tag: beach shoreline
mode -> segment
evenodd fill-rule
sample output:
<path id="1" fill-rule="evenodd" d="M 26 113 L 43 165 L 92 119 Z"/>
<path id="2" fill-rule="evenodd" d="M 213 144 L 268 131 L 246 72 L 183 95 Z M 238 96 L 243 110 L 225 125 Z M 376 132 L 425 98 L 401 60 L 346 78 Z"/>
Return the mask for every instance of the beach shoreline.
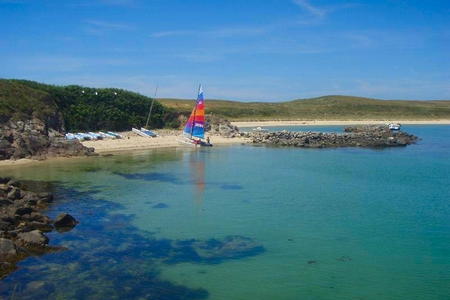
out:
<path id="1" fill-rule="evenodd" d="M 95 149 L 95 153 L 100 155 L 113 154 L 118 154 L 126 152 L 135 152 L 155 149 L 174 148 L 181 148 L 194 149 L 195 147 L 190 145 L 181 143 L 182 135 L 168 134 L 167 136 L 162 129 L 162 135 L 154 138 L 138 136 L 132 132 L 123 132 L 119 133 L 124 137 L 121 139 L 109 139 L 90 141 L 83 141 L 82 144 L 87 147 L 91 147 Z M 41 164 L 50 161 L 56 161 L 71 160 L 83 158 L 87 156 L 74 156 L 70 157 L 50 157 L 44 160 L 30 159 L 29 158 L 14 160 L 0 160 L 0 168 L 4 167 L 25 166 L 23 165 Z M 247 143 L 247 139 L 239 137 L 229 138 L 213 135 L 210 137 L 212 145 L 219 146 Z"/>
<path id="2" fill-rule="evenodd" d="M 156 131 L 161 135 L 154 138 L 150 138 L 139 136 L 130 131 L 119 133 L 124 137 L 121 139 L 110 139 L 90 141 L 83 141 L 82 144 L 87 147 L 91 147 L 95 149 L 95 153 L 102 155 L 126 152 L 132 152 L 168 148 L 193 148 L 193 146 L 184 144 L 179 141 L 184 137 L 173 130 L 163 130 Z M 450 125 L 450 120 L 404 120 L 400 121 L 370 120 L 359 121 L 351 120 L 330 120 L 324 121 L 320 120 L 300 121 L 279 121 L 274 120 L 270 121 L 241 121 L 232 122 L 232 125 L 242 128 L 246 128 L 268 126 L 311 126 L 354 125 L 383 124 L 392 123 L 426 125 Z M 5 160 L 0 160 L 0 168 L 5 167 L 10 167 L 44 163 L 45 161 L 66 160 L 71 160 L 84 157 L 85 156 L 74 156 L 72 157 L 50 157 L 44 160 L 29 159 Z M 241 137 L 228 138 L 216 135 L 210 136 L 212 144 L 219 146 L 249 143 L 248 139 Z"/>
<path id="3" fill-rule="evenodd" d="M 450 120 L 294 120 L 290 121 L 286 120 L 273 120 L 271 121 L 232 121 L 231 123 L 235 126 L 242 128 L 250 127 L 273 126 L 323 126 L 330 125 L 328 126 L 339 125 L 358 125 L 381 124 L 398 123 L 402 124 L 417 125 L 450 125 Z"/>
<path id="4" fill-rule="evenodd" d="M 184 136 L 171 134 L 167 135 L 162 134 L 159 136 L 154 138 L 138 136 L 131 132 L 124 132 L 120 134 L 124 137 L 121 139 L 108 139 L 92 141 L 85 141 L 81 143 L 87 147 L 93 147 L 96 153 L 103 154 L 122 152 L 135 151 L 162 148 L 193 148 L 192 145 L 183 144 L 180 140 L 182 140 Z M 225 145 L 245 143 L 247 139 L 239 137 L 229 138 L 213 135 L 210 137 L 212 145 Z"/>

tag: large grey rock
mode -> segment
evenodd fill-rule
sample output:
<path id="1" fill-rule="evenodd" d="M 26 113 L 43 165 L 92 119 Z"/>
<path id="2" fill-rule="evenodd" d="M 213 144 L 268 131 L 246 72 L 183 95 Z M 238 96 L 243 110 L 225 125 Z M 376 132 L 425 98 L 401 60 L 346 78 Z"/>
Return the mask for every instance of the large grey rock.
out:
<path id="1" fill-rule="evenodd" d="M 16 246 L 13 241 L 4 238 L 0 238 L 0 258 L 3 257 L 13 256 L 17 255 L 17 250 Z"/>
<path id="2" fill-rule="evenodd" d="M 9 200 L 5 199 L 0 199 L 0 207 L 3 206 L 8 206 L 12 204 L 13 202 Z"/>
<path id="3" fill-rule="evenodd" d="M 7 195 L 8 199 L 10 199 L 14 200 L 20 198 L 21 195 L 20 190 L 14 187 L 15 188 L 12 188 L 10 192 Z"/>
<path id="4" fill-rule="evenodd" d="M 60 115 L 56 114 L 53 120 L 41 120 L 36 118 L 20 121 L 10 120 L 3 124 L 0 124 L 0 160 L 5 159 L 34 158 L 43 159 L 49 156 L 68 156 L 93 155 L 93 149 L 85 147 L 78 141 L 69 141 L 65 140 L 62 133 L 64 129 L 62 126 L 62 119 Z"/>
<path id="5" fill-rule="evenodd" d="M 12 178 L 6 177 L 0 177 L 0 184 L 4 184 L 8 183 L 11 179 Z"/>
<path id="6" fill-rule="evenodd" d="M 209 115 L 207 116 L 206 117 L 206 121 L 205 130 L 211 134 L 220 135 L 220 136 L 229 137 L 236 137 L 241 135 L 237 126 L 232 125 L 230 121 L 214 115 Z"/>
<path id="7" fill-rule="evenodd" d="M 31 221 L 25 225 L 24 231 L 28 231 L 39 230 L 43 232 L 50 232 L 53 230 L 53 226 L 51 224 L 47 224 L 42 222 L 35 221 Z"/>
<path id="8" fill-rule="evenodd" d="M 69 214 L 65 213 L 62 213 L 55 219 L 54 224 L 55 228 L 59 229 L 62 228 L 72 228 L 78 224 L 78 221 L 73 217 Z"/>
<path id="9" fill-rule="evenodd" d="M 50 193 L 42 192 L 44 193 L 40 193 L 36 195 L 40 198 L 38 199 L 49 203 L 53 201 L 53 195 L 54 194 Z"/>
<path id="10" fill-rule="evenodd" d="M 39 230 L 35 230 L 28 232 L 18 233 L 18 238 L 26 244 L 37 245 L 44 245 L 48 244 L 49 239 Z"/>
<path id="11" fill-rule="evenodd" d="M 15 215 L 19 215 L 20 216 L 28 214 L 31 214 L 33 211 L 33 209 L 29 207 L 20 207 L 15 210 Z"/>

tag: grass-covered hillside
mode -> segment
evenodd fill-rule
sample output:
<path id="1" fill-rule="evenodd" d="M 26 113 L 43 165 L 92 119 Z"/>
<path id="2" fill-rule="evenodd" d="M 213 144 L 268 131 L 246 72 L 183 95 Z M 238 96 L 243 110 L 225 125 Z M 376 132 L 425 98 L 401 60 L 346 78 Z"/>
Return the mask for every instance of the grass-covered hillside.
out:
<path id="1" fill-rule="evenodd" d="M 52 97 L 48 92 L 41 90 L 32 88 L 15 81 L 0 80 L 0 123 L 6 122 L 10 119 L 15 119 L 19 120 L 24 119 L 28 119 L 31 117 L 36 117 L 42 119 L 46 119 L 57 116 L 58 112 L 54 97 Z"/>
<path id="2" fill-rule="evenodd" d="M 407 120 L 419 120 L 450 119 L 450 101 L 415 101 L 393 100 L 380 100 L 367 98 L 347 96 L 325 96 L 317 98 L 302 99 L 286 102 L 271 103 L 263 102 L 241 102 L 221 100 L 210 100 L 206 99 L 206 105 L 207 113 L 211 113 L 221 115 L 232 120 L 384 120 L 388 119 Z M 192 109 L 193 104 L 193 100 L 170 99 L 157 99 L 164 105 L 173 109 L 187 113 Z"/>
<path id="3" fill-rule="evenodd" d="M 56 111 L 62 114 L 64 120 L 65 128 L 69 131 L 108 130 L 129 130 L 133 127 L 140 127 L 145 125 L 149 109 L 152 99 L 148 97 L 132 92 L 120 89 L 100 89 L 83 87 L 74 85 L 66 86 L 56 86 L 43 84 L 31 81 L 19 80 L 0 80 L 0 121 L 5 121 L 10 118 L 20 119 L 25 118 L 30 118 L 33 114 L 39 117 Z M 177 114 L 174 110 L 163 106 L 155 100 L 150 123 L 151 128 L 172 127 L 178 127 Z"/>

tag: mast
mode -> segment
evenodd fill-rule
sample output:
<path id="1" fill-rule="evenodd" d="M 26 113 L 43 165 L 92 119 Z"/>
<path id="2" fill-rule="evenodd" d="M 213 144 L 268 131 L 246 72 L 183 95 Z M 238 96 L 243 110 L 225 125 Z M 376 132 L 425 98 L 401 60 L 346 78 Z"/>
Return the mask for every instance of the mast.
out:
<path id="1" fill-rule="evenodd" d="M 195 118 L 197 107 L 198 97 L 197 95 L 197 98 L 193 113 L 193 117 L 191 129 L 191 137 L 190 137 L 192 140 L 193 133 L 195 122 Z M 198 92 L 197 94 L 198 96 L 200 91 L 201 87 L 201 84 L 199 84 Z"/>
<path id="2" fill-rule="evenodd" d="M 148 126 L 152 110 L 153 106 L 156 96 L 158 90 L 158 86 L 157 84 L 155 91 L 154 96 L 152 100 L 148 115 L 146 123 L 145 128 L 148 129 Z"/>

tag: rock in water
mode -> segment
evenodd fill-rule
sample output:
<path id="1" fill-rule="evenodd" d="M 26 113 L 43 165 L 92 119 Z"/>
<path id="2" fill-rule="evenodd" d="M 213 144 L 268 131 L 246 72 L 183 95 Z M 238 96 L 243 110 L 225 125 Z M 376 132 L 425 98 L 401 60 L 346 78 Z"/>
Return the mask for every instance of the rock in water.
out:
<path id="1" fill-rule="evenodd" d="M 393 132 L 386 126 L 375 125 L 377 126 L 372 126 L 350 127 L 346 128 L 344 133 L 299 132 L 280 131 L 276 132 L 255 132 L 245 133 L 244 136 L 250 138 L 253 143 L 260 144 L 271 144 L 275 145 L 314 148 L 345 147 L 372 147 L 370 148 L 405 146 L 415 143 L 419 138 L 402 131 Z"/>
<path id="2" fill-rule="evenodd" d="M 3 238 L 0 238 L 0 257 L 4 257 L 15 256 L 17 253 L 17 249 L 15 245 L 11 240 Z"/>
<path id="3" fill-rule="evenodd" d="M 73 217 L 69 214 L 65 213 L 62 213 L 55 219 L 54 224 L 55 228 L 58 229 L 67 229 L 75 227 L 78 223 L 78 221 Z"/>
<path id="4" fill-rule="evenodd" d="M 49 239 L 39 230 L 32 230 L 34 231 L 19 233 L 18 235 L 18 239 L 25 243 L 25 244 L 38 245 L 42 246 L 48 244 Z"/>

